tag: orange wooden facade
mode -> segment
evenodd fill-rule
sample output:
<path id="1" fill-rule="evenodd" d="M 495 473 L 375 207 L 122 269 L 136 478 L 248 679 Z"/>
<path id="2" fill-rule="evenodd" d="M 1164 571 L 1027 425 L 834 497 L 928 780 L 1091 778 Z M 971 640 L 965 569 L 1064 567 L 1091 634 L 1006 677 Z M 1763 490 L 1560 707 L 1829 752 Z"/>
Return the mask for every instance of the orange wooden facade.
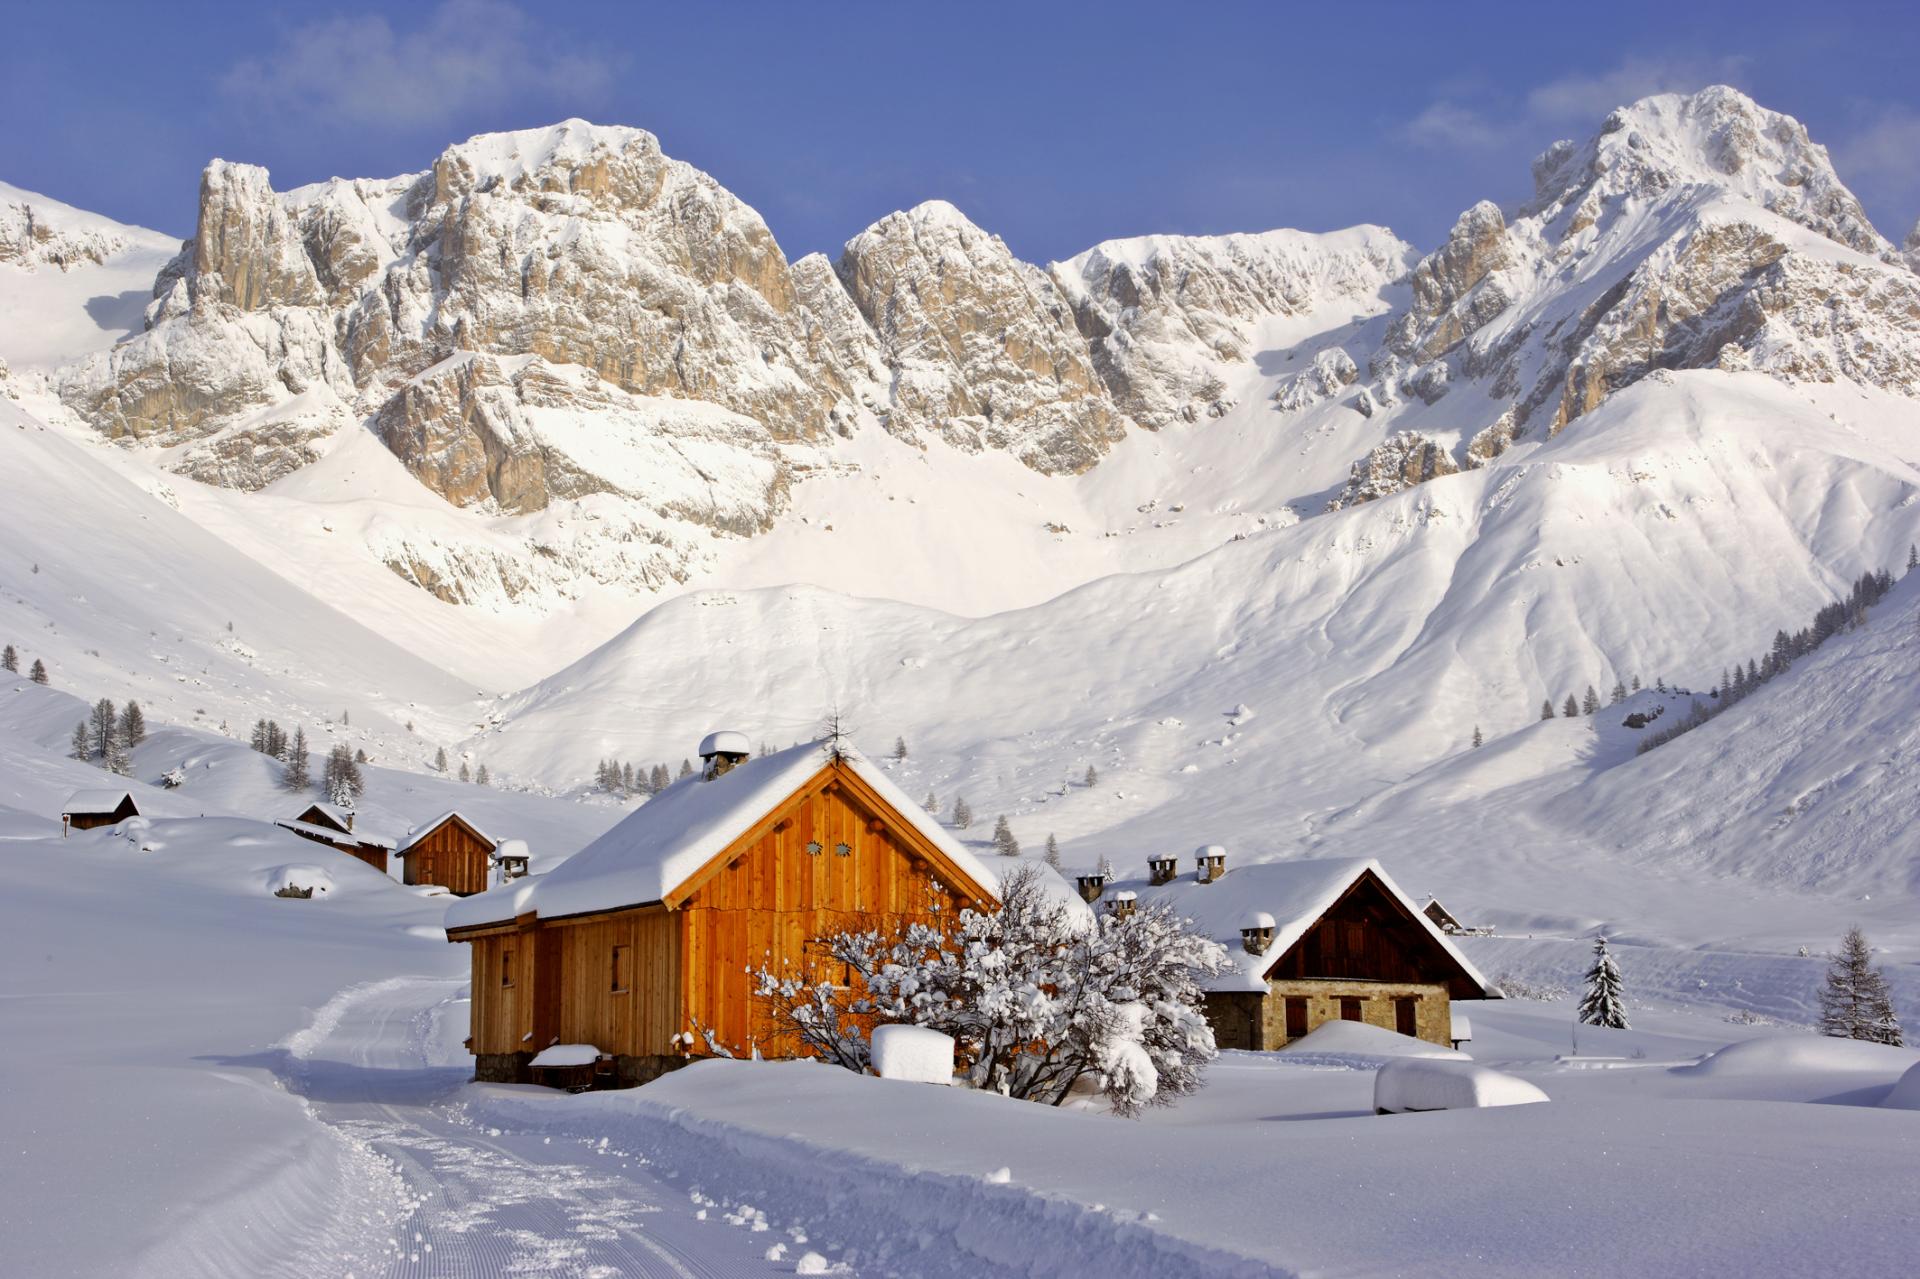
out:
<path id="1" fill-rule="evenodd" d="M 576 917 L 536 919 L 459 930 L 449 938 L 473 943 L 472 1051 L 480 1055 L 536 1052 L 554 1042 L 590 1043 L 618 1057 L 670 1057 L 683 1051 L 676 1037 L 703 1027 L 732 1052 L 784 1056 L 789 1047 L 773 1040 L 756 1005 L 750 968 L 806 967 L 817 960 L 808 943 L 851 926 L 883 919 L 952 917 L 964 906 L 990 898 L 849 768 L 835 760 L 661 901 Z"/>
<path id="2" fill-rule="evenodd" d="M 465 896 L 484 891 L 488 885 L 493 843 L 455 814 L 448 817 L 435 828 L 410 844 L 401 854 L 405 870 L 404 883 L 411 885 L 440 885 L 455 895 Z"/>

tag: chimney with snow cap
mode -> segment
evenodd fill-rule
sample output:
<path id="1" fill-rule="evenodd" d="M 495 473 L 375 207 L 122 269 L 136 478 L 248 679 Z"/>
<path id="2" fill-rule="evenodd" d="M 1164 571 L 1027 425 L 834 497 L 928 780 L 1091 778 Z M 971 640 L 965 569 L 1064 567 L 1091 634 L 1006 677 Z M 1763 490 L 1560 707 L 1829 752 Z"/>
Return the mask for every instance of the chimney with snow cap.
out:
<path id="1" fill-rule="evenodd" d="M 1079 892 L 1085 902 L 1090 904 L 1099 900 L 1105 890 L 1106 876 L 1097 870 L 1091 873 L 1078 876 L 1076 881 Z"/>
<path id="2" fill-rule="evenodd" d="M 1151 885 L 1162 885 L 1172 882 L 1177 876 L 1177 857 L 1172 855 L 1152 856 L 1148 859 L 1149 881 Z"/>
<path id="3" fill-rule="evenodd" d="M 1196 882 L 1202 884 L 1211 884 L 1225 875 L 1226 850 L 1223 845 L 1209 844 L 1196 849 L 1197 870 Z"/>
<path id="4" fill-rule="evenodd" d="M 1243 917 L 1240 929 L 1244 950 L 1254 955 L 1263 955 L 1272 945 L 1276 922 L 1272 915 L 1263 911 L 1253 911 Z"/>
<path id="5" fill-rule="evenodd" d="M 745 735 L 736 731 L 722 730 L 709 733 L 699 744 L 698 753 L 703 762 L 703 780 L 710 781 L 718 778 L 749 757 L 752 748 Z"/>

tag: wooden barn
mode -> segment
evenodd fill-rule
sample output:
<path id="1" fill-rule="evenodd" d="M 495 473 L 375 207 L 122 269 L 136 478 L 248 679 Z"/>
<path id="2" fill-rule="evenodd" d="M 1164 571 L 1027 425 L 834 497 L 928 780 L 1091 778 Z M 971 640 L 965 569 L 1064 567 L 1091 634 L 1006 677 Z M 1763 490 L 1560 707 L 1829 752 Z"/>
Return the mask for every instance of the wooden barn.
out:
<path id="1" fill-rule="evenodd" d="M 498 843 L 457 811 L 450 811 L 412 829 L 396 851 L 404 867 L 404 883 L 411 885 L 438 885 L 459 897 L 484 892 L 489 884 L 493 855 Z"/>
<path id="2" fill-rule="evenodd" d="M 1316 859 L 1229 866 L 1225 850 L 1216 845 L 1199 850 L 1192 870 L 1182 873 L 1177 858 L 1153 858 L 1143 882 L 1092 885 L 1087 895 L 1122 897 L 1131 890 L 1141 903 L 1162 898 L 1228 947 L 1236 968 L 1210 981 L 1206 1011 L 1220 1048 L 1276 1050 L 1332 1019 L 1359 1021 L 1446 1046 L 1453 1042 L 1452 1002 L 1499 997 L 1434 921 L 1396 886 L 1376 860 Z"/>
<path id="3" fill-rule="evenodd" d="M 683 1063 L 690 1052 L 707 1053 L 705 1035 L 734 1054 L 786 1055 L 791 1049 L 772 1033 L 752 995 L 751 967 L 812 966 L 818 958 L 808 943 L 858 924 L 949 917 L 967 905 L 993 903 L 998 881 L 872 762 L 849 749 L 810 744 L 749 761 L 744 736 L 712 734 L 701 745 L 703 772 L 680 780 L 548 874 L 521 879 L 449 907 L 447 936 L 472 947 L 471 1048 L 481 1080 L 527 1080 L 532 1056 L 554 1044 L 593 1045 L 605 1056 L 614 1082 L 639 1084 Z"/>
<path id="4" fill-rule="evenodd" d="M 139 811 L 130 791 L 125 789 L 86 789 L 72 793 L 62 811 L 63 836 L 67 830 L 82 830 L 114 825 L 130 817 L 137 816 Z"/>
<path id="5" fill-rule="evenodd" d="M 354 813 L 331 804 L 313 803 L 294 818 L 280 821 L 278 825 L 303 838 L 327 845 L 357 858 L 383 873 L 387 873 L 389 852 L 394 848 L 393 841 L 354 832 Z"/>

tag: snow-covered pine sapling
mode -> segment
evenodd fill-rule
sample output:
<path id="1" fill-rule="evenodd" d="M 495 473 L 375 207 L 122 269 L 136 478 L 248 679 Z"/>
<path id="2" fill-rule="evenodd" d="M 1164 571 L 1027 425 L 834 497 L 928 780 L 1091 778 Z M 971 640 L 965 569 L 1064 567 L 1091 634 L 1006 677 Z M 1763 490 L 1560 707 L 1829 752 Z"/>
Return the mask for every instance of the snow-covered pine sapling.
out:
<path id="1" fill-rule="evenodd" d="M 162 775 L 161 782 L 166 789 L 176 789 L 184 785 L 186 778 L 184 768 L 177 765 Z"/>
<path id="2" fill-rule="evenodd" d="M 1605 936 L 1596 939 L 1593 963 L 1586 975 L 1586 988 L 1578 1010 L 1579 1020 L 1584 1024 L 1627 1030 L 1629 1026 L 1622 996 L 1622 977 L 1619 969 L 1608 949 Z"/>
<path id="3" fill-rule="evenodd" d="M 43 661 L 36 658 L 31 666 L 29 677 L 31 682 L 40 685 L 45 686 L 50 684 L 50 679 Z"/>
<path id="4" fill-rule="evenodd" d="M 1049 831 L 1045 846 L 1044 859 L 1047 865 L 1056 871 L 1060 871 L 1063 868 L 1056 835 Z"/>
<path id="5" fill-rule="evenodd" d="M 1472 738 L 1472 747 L 1477 748 L 1482 747 L 1484 740 L 1482 730 L 1477 724 L 1474 728 Z"/>
<path id="6" fill-rule="evenodd" d="M 92 755 L 90 735 L 88 729 L 88 721 L 84 719 L 77 723 L 71 740 L 70 757 L 76 760 L 86 761 Z"/>
<path id="7" fill-rule="evenodd" d="M 323 778 L 323 787 L 333 804 L 351 812 L 364 788 L 364 780 L 359 768 L 359 759 L 342 743 L 331 748 L 326 762 Z"/>
<path id="8" fill-rule="evenodd" d="M 1547 721 L 1555 718 L 1555 714 L 1552 703 L 1550 698 L 1543 700 L 1540 717 L 1541 721 Z"/>
<path id="9" fill-rule="evenodd" d="M 1862 931 L 1856 925 L 1845 934 L 1840 951 L 1832 956 L 1821 995 L 1821 1032 L 1826 1035 L 1903 1046 L 1903 1039 L 1885 976 L 1871 963 L 1871 949 Z"/>
<path id="10" fill-rule="evenodd" d="M 1016 857 L 1020 855 L 1020 846 L 1012 831 L 1005 815 L 999 815 L 996 821 L 992 837 L 996 852 L 1003 856 Z"/>
<path id="11" fill-rule="evenodd" d="M 963 796 L 955 799 L 951 814 L 953 824 L 956 829 L 965 830 L 971 826 L 973 817 L 970 806 Z"/>
<path id="12" fill-rule="evenodd" d="M 0 652 L 0 668 L 10 673 L 17 674 L 19 669 L 17 652 L 13 645 L 9 643 Z"/>
<path id="13" fill-rule="evenodd" d="M 922 808 L 931 816 L 937 816 L 940 810 L 939 801 L 936 794 L 930 790 L 922 803 Z"/>
<path id="14" fill-rule="evenodd" d="M 896 762 L 906 760 L 909 756 L 909 752 L 903 736 L 896 738 L 890 757 Z"/>

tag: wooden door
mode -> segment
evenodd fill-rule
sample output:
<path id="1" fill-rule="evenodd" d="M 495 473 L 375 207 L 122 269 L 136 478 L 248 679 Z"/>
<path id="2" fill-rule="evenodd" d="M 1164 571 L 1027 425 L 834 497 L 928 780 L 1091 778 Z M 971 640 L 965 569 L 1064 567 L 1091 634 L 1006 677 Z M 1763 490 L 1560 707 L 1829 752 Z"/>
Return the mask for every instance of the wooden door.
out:
<path id="1" fill-rule="evenodd" d="M 535 933 L 532 1030 L 533 1034 L 532 1047 L 535 1052 L 542 1051 L 557 1039 L 561 1032 L 560 1012 L 563 988 L 562 938 L 558 929 L 546 928 Z"/>
<path id="2" fill-rule="evenodd" d="M 1308 1034 L 1308 1000 L 1303 996 L 1287 996 L 1285 1002 L 1285 1032 L 1289 1043 Z"/>
<path id="3" fill-rule="evenodd" d="M 1399 1034 L 1417 1038 L 1417 997 L 1399 997 L 1394 1000 L 1396 1029 Z"/>

